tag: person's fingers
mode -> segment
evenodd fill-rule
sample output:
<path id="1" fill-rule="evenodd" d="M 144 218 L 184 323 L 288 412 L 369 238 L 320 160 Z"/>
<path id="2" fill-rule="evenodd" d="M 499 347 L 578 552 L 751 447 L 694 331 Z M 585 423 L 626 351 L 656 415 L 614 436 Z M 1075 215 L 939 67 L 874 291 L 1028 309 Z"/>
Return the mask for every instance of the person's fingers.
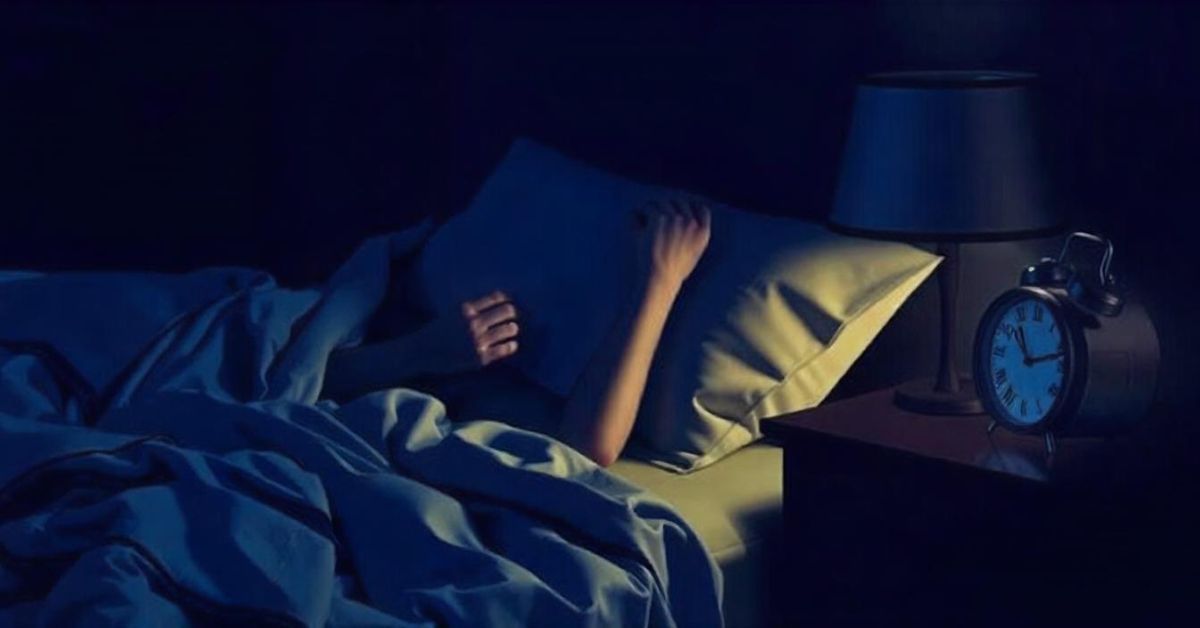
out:
<path id="1" fill-rule="evenodd" d="M 670 227 L 671 221 L 670 215 L 666 212 L 662 212 L 657 214 L 655 222 L 656 240 L 661 241 Z"/>
<path id="2" fill-rule="evenodd" d="M 665 209 L 664 213 L 666 226 L 669 232 L 679 232 L 686 223 L 686 219 L 677 206 L 676 201 L 672 200 L 664 204 Z"/>
<path id="3" fill-rule="evenodd" d="M 500 323 L 517 318 L 517 311 L 515 306 L 510 301 L 489 309 L 476 316 L 472 321 L 472 331 L 478 334 Z"/>
<path id="4" fill-rule="evenodd" d="M 639 219 L 639 224 L 643 225 L 652 225 L 656 216 L 663 211 L 660 203 L 656 200 L 648 200 L 638 207 L 637 212 Z"/>
<path id="5" fill-rule="evenodd" d="M 510 299 L 503 291 L 497 290 L 485 296 L 475 300 L 464 302 L 463 307 L 463 313 L 468 317 L 475 317 L 484 310 L 500 303 L 506 302 Z"/>
<path id="6" fill-rule="evenodd" d="M 680 204 L 682 211 L 688 218 L 690 223 L 694 226 L 698 226 L 700 221 L 699 211 L 697 211 L 698 201 L 691 199 L 681 199 Z"/>
<path id="7" fill-rule="evenodd" d="M 490 346 L 481 351 L 480 355 L 481 363 L 485 366 L 498 360 L 506 358 L 516 353 L 518 348 L 518 341 L 511 340 L 500 344 Z"/>
<path id="8" fill-rule="evenodd" d="M 694 222 L 695 218 L 689 207 L 689 203 L 684 199 L 675 199 L 672 203 L 675 213 L 682 225 L 686 226 L 690 223 Z"/>
<path id="9" fill-rule="evenodd" d="M 711 224 L 712 212 L 708 206 L 699 202 L 694 202 L 694 208 L 697 213 L 699 222 L 702 229 L 706 232 L 711 232 Z"/>
<path id="10" fill-rule="evenodd" d="M 511 339 L 517 336 L 519 329 L 517 322 L 510 321 L 496 326 L 489 329 L 479 336 L 479 345 L 486 347 Z"/>
<path id="11" fill-rule="evenodd" d="M 659 215 L 664 216 L 668 221 L 685 220 L 690 219 L 692 215 L 688 208 L 685 200 L 676 198 L 669 199 L 649 201 L 645 207 L 648 216 Z"/>

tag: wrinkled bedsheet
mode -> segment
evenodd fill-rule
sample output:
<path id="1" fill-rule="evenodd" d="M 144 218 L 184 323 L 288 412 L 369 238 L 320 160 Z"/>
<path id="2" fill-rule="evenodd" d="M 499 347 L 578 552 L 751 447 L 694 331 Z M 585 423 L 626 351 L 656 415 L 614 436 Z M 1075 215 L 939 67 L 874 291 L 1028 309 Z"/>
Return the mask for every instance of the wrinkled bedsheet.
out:
<path id="1" fill-rule="evenodd" d="M 721 575 L 691 528 L 664 502 L 628 484 L 548 436 L 489 421 L 452 423 L 437 398 L 403 387 L 376 392 L 340 405 L 319 397 L 329 352 L 361 341 L 367 321 L 386 293 L 392 258 L 410 254 L 430 227 L 368 240 L 324 286 L 302 290 L 279 288 L 268 274 L 244 268 L 212 268 L 186 274 L 0 272 L 0 626 L 485 626 L 719 626 Z"/>

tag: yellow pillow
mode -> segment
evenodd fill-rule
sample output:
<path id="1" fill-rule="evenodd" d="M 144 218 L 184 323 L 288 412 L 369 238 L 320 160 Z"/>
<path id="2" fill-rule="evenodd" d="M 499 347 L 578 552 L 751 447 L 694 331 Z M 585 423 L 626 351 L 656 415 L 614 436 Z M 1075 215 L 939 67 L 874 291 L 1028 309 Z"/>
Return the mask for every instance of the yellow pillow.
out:
<path id="1" fill-rule="evenodd" d="M 847 237 L 833 233 L 818 225 L 792 219 L 753 214 L 721 206 L 714 208 L 712 242 L 674 307 L 654 361 L 628 453 L 682 474 L 704 467 L 760 437 L 759 422 L 763 418 L 813 407 L 822 401 L 912 292 L 934 271 L 941 258 L 907 244 Z"/>

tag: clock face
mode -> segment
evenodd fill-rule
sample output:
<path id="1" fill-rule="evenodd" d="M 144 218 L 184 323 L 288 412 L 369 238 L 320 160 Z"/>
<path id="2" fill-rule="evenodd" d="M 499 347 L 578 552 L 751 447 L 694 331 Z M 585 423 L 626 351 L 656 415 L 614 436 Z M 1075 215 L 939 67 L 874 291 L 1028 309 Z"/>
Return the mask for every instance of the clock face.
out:
<path id="1" fill-rule="evenodd" d="M 989 371 L 986 379 L 997 408 L 1009 422 L 1018 426 L 1032 426 L 1044 420 L 1056 407 L 1065 387 L 1064 383 L 1070 364 L 1061 318 L 1057 314 L 1057 309 L 1036 298 L 1024 297 L 1013 301 L 995 316 L 988 350 Z"/>

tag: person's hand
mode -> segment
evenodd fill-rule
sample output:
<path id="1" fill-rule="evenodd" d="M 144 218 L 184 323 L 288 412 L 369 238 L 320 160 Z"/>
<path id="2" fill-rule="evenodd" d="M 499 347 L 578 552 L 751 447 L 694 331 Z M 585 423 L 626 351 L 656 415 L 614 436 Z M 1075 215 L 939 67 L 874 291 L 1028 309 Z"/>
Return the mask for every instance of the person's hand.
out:
<path id="1" fill-rule="evenodd" d="M 667 202 L 653 202 L 643 210 L 646 220 L 644 236 L 648 241 L 642 247 L 647 253 L 647 271 L 652 281 L 676 288 L 680 287 L 695 268 L 710 241 L 711 213 L 708 207 L 696 201 L 674 200 Z"/>
<path id="2" fill-rule="evenodd" d="M 429 368 L 434 374 L 447 374 L 478 369 L 514 355 L 518 348 L 519 327 L 516 321 L 518 311 L 505 292 L 497 291 L 480 298 L 464 302 L 459 313 L 440 317 L 429 323 L 418 332 L 421 336 L 423 349 L 428 352 Z"/>

